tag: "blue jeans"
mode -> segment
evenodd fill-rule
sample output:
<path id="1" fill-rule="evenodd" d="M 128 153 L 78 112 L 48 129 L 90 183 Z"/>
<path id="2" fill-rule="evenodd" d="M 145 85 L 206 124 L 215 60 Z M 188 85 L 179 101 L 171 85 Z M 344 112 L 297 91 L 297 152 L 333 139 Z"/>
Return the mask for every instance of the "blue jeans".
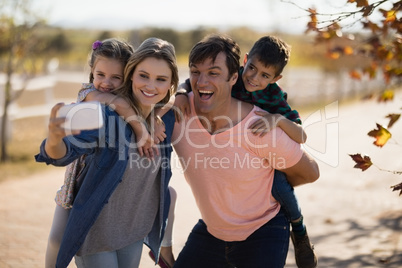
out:
<path id="1" fill-rule="evenodd" d="M 274 198 L 280 203 L 281 207 L 285 212 L 285 214 L 289 221 L 297 220 L 302 216 L 300 207 L 296 196 L 293 188 L 286 179 L 286 175 L 281 171 L 275 170 L 274 179 L 272 189 L 272 193 Z"/>
<path id="2" fill-rule="evenodd" d="M 289 224 L 282 210 L 273 218 L 243 241 L 228 242 L 218 239 L 211 235 L 207 230 L 205 223 L 200 219 L 191 232 L 185 245 L 180 253 L 173 268 L 236 268 L 283 268 L 285 264 L 289 243 Z"/>
<path id="3" fill-rule="evenodd" d="M 115 251 L 101 252 L 89 255 L 81 256 L 75 256 L 75 262 L 78 268 L 133 268 L 138 267 L 141 259 L 143 244 L 143 240 L 139 240 L 121 249 Z"/>

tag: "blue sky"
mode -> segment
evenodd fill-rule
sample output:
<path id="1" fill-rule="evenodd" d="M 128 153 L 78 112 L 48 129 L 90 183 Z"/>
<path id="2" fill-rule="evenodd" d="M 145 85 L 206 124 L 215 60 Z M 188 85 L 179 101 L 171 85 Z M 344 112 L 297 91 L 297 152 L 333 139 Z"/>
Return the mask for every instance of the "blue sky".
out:
<path id="1" fill-rule="evenodd" d="M 303 33 L 308 19 L 307 14 L 295 6 L 280 0 L 204 0 L 195 2 L 190 0 L 114 0 L 110 1 L 92 0 L 69 0 L 65 1 L 49 0 L 33 0 L 34 7 L 47 18 L 50 24 L 69 27 L 78 27 L 125 30 L 146 26 L 169 27 L 185 30 L 201 26 L 212 26 L 220 28 L 239 26 L 246 26 L 263 32 L 282 31 L 296 33 Z M 292 0 L 297 4 L 304 8 L 315 6 L 324 11 L 336 10 L 340 5 L 344 5 L 346 0 L 335 1 L 325 0 Z"/>

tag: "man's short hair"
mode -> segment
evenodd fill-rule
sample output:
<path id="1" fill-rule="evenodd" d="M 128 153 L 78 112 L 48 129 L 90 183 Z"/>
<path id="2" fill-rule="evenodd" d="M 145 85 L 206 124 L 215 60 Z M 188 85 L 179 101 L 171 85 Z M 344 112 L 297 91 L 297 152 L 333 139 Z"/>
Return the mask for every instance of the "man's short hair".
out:
<path id="1" fill-rule="evenodd" d="M 240 48 L 238 44 L 231 38 L 227 36 L 223 35 L 219 35 L 213 34 L 205 37 L 194 46 L 191 51 L 189 57 L 189 66 L 192 64 L 197 64 L 203 62 L 208 59 L 211 58 L 213 62 L 215 61 L 217 56 L 220 52 L 224 52 L 226 55 L 226 64 L 228 68 L 229 72 L 229 77 L 238 72 L 240 66 L 239 62 L 240 56 Z"/>

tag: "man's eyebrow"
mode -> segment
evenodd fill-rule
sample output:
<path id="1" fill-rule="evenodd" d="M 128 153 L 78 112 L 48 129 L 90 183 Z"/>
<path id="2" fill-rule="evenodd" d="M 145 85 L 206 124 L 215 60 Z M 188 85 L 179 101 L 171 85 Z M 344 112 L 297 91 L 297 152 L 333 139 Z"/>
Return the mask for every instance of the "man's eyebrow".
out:
<path id="1" fill-rule="evenodd" d="M 217 69 L 222 70 L 222 68 L 221 67 L 216 65 L 215 67 L 215 65 L 210 67 L 209 66 L 208 70 Z M 192 67 L 197 68 L 196 64 L 192 63 L 191 63 L 189 67 L 191 68 Z"/>
<path id="2" fill-rule="evenodd" d="M 220 70 L 223 69 L 219 66 L 212 66 L 208 68 L 209 70 L 216 69 Z"/>

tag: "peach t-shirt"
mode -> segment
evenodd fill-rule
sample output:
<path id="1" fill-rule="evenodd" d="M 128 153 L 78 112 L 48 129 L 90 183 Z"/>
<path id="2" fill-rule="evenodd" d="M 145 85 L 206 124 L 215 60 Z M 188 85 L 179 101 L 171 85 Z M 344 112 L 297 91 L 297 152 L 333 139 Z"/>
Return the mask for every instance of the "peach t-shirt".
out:
<path id="1" fill-rule="evenodd" d="M 253 112 L 261 109 L 256 107 L 239 123 L 226 131 L 213 135 L 206 131 L 194 112 L 193 95 L 189 94 L 192 113 L 188 120 L 183 120 L 175 125 L 172 142 L 183 169 L 185 177 L 191 188 L 202 217 L 210 233 L 217 238 L 226 241 L 242 241 L 275 216 L 280 208 L 279 203 L 273 198 L 271 193 L 274 173 L 274 169 L 283 169 L 293 166 L 301 159 L 302 153 L 301 146 L 292 140 L 279 128 L 275 128 L 262 138 L 254 135 L 248 129 L 248 125 L 260 117 Z"/>

